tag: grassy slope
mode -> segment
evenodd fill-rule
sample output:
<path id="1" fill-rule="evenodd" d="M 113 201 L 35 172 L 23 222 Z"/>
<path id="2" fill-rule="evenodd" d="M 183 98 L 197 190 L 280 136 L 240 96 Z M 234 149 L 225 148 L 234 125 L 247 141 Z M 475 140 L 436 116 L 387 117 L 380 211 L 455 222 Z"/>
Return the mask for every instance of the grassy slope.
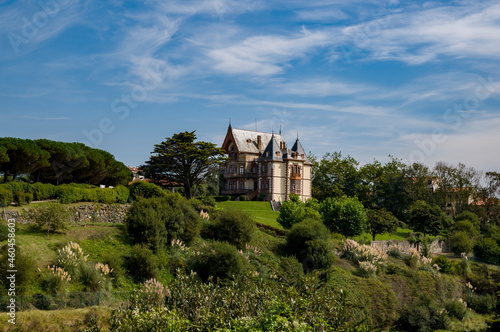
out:
<path id="1" fill-rule="evenodd" d="M 280 229 L 284 229 L 282 227 L 276 220 L 279 214 L 279 212 L 272 211 L 271 207 L 269 202 L 251 201 L 227 201 L 225 202 L 219 202 L 218 205 L 223 208 L 229 208 L 227 207 L 237 208 L 249 212 L 255 219 L 258 222 L 272 226 Z"/>
<path id="2" fill-rule="evenodd" d="M 84 225 L 69 225 L 65 233 L 50 233 L 48 239 L 46 232 L 39 232 L 31 229 L 29 225 L 23 224 L 18 224 L 16 231 L 16 241 L 22 252 L 29 252 L 34 259 L 36 260 L 38 267 L 45 267 L 53 262 L 56 256 L 56 250 L 68 242 L 72 241 L 80 244 L 85 253 L 90 254 L 90 258 L 95 259 L 101 258 L 99 253 L 105 252 L 112 248 L 117 247 L 121 249 L 125 248 L 122 229 L 124 225 L 94 225 L 90 224 Z M 1 241 L 0 246 L 6 243 L 8 241 Z M 100 242 L 107 245 L 103 247 Z"/>

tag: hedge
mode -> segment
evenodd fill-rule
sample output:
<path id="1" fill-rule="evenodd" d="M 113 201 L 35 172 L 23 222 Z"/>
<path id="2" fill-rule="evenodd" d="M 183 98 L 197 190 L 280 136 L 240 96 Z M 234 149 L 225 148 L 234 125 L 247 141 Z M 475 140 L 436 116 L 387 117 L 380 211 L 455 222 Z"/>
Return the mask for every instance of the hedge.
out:
<path id="1" fill-rule="evenodd" d="M 113 188 L 101 188 L 84 184 L 65 184 L 57 186 L 52 184 L 36 183 L 30 184 L 28 193 L 28 184 L 23 182 L 11 182 L 4 184 L 0 184 L 0 201 L 5 201 L 7 205 L 14 201 L 19 204 L 29 203 L 32 200 L 45 200 L 56 199 L 63 203 L 88 202 L 104 203 L 108 204 L 113 203 L 127 203 L 129 199 L 129 189 L 121 185 Z"/>

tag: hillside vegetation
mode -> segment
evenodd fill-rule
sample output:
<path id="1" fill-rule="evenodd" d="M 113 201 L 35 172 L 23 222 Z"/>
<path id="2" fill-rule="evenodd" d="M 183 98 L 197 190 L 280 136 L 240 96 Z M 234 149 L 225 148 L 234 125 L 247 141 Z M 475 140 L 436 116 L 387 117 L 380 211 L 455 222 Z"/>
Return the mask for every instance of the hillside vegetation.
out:
<path id="1" fill-rule="evenodd" d="M 28 268 L 35 272 L 21 285 L 23 294 L 39 294 L 93 292 L 107 293 L 142 290 L 134 295 L 129 305 L 115 311 L 108 309 L 65 309 L 61 311 L 40 311 L 33 303 L 31 311 L 19 313 L 18 330 L 59 331 L 84 329 L 121 331 L 158 328 L 167 331 L 195 330 L 254 331 L 307 331 L 311 330 L 364 331 L 393 329 L 403 331 L 460 330 L 463 322 L 469 330 L 486 330 L 488 321 L 495 317 L 496 293 L 500 275 L 498 267 L 472 262 L 460 256 L 455 258 L 439 257 L 427 258 L 420 253 L 395 246 L 384 252 L 337 236 L 331 236 L 327 230 L 310 225 L 301 229 L 298 224 L 290 229 L 286 236 L 254 228 L 252 219 L 266 225 L 279 226 L 261 218 L 272 211 L 268 202 L 224 202 L 214 205 L 209 201 L 188 201 L 176 195 L 166 195 L 165 211 L 153 218 L 155 205 L 148 205 L 129 213 L 126 224 L 98 224 L 94 223 L 66 224 L 67 230 L 47 235 L 29 224 L 18 224 L 16 234 L 21 256 L 28 254 L 33 258 Z M 49 282 L 51 278 L 47 265 L 71 271 L 72 279 L 55 286 Z M 185 228 L 178 228 L 180 220 L 173 217 L 183 210 L 184 220 L 190 214 L 194 222 L 188 238 Z M 79 257 L 69 266 L 60 259 L 65 250 L 71 250 Z M 130 223 L 157 220 L 163 222 L 141 226 L 130 233 Z M 154 243 L 156 228 L 166 236 L 167 241 Z M 196 209 L 210 212 L 210 221 L 199 219 Z M 0 324 L 5 331 L 13 328 L 2 318 Z M 63 309 L 54 302 L 51 309 Z M 272 214 L 267 219 L 277 223 Z M 117 328 L 119 322 L 128 328 Z M 290 246 L 297 243 L 304 243 L 298 247 Z"/>

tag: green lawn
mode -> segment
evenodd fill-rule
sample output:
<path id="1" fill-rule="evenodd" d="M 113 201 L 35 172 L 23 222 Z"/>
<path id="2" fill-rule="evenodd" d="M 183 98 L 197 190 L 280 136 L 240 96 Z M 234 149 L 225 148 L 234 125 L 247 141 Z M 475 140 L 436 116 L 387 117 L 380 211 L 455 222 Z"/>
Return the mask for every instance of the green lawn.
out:
<path id="1" fill-rule="evenodd" d="M 275 227 L 280 229 L 284 229 L 276 220 L 279 215 L 279 212 L 272 211 L 271 206 L 269 202 L 253 201 L 227 201 L 225 202 L 219 202 L 218 205 L 223 208 L 231 207 L 243 210 L 248 212 L 254 217 L 257 222 Z"/>

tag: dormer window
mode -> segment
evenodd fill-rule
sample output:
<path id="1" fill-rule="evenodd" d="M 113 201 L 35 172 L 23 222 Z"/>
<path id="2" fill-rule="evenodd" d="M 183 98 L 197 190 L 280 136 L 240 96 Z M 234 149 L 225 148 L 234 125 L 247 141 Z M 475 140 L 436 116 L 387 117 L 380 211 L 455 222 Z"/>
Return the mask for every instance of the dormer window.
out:
<path id="1" fill-rule="evenodd" d="M 304 154 L 303 155 L 302 153 L 301 158 L 304 159 Z"/>
<path id="2" fill-rule="evenodd" d="M 280 156 L 280 151 L 277 151 L 276 154 L 278 156 Z"/>
<path id="3" fill-rule="evenodd" d="M 269 151 L 266 152 L 266 157 L 269 157 Z"/>

